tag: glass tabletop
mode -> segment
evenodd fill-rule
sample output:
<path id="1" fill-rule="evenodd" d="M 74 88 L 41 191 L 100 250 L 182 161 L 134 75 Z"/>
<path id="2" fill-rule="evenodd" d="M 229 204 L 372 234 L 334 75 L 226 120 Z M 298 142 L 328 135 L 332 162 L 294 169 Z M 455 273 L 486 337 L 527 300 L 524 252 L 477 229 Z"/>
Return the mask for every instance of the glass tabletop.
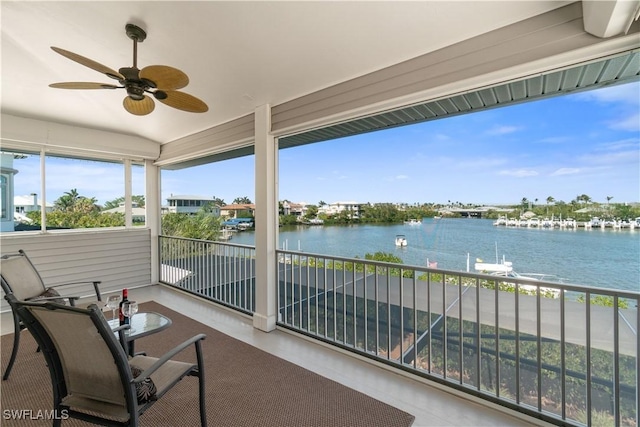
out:
<path id="1" fill-rule="evenodd" d="M 166 328 L 171 325 L 171 320 L 167 317 L 158 313 L 152 312 L 138 312 L 131 317 L 130 329 L 124 331 L 125 338 L 129 341 L 157 332 Z M 107 321 L 112 329 L 113 329 L 119 326 L 119 319 Z"/>

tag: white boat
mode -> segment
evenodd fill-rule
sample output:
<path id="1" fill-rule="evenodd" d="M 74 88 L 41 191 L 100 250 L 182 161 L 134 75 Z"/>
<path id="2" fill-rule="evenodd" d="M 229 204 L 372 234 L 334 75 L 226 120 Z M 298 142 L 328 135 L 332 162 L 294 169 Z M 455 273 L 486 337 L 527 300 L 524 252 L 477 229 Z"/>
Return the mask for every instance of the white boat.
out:
<path id="1" fill-rule="evenodd" d="M 420 225 L 422 224 L 421 220 L 415 219 L 414 220 L 413 218 L 403 222 L 406 224 L 409 225 Z"/>
<path id="2" fill-rule="evenodd" d="M 499 216 L 497 220 L 493 223 L 493 225 L 498 226 L 506 226 L 507 224 L 507 217 L 505 216 Z"/>
<path id="3" fill-rule="evenodd" d="M 504 260 L 500 263 L 485 263 L 480 259 L 476 259 L 476 263 L 474 265 L 475 271 L 489 274 L 504 273 L 512 273 L 513 271 L 512 262 L 504 261 Z"/>
<path id="4" fill-rule="evenodd" d="M 407 246 L 407 241 L 405 236 L 403 235 L 396 235 L 395 241 L 395 245 L 398 247 L 403 247 Z"/>
<path id="5" fill-rule="evenodd" d="M 476 272 L 488 274 L 494 276 L 517 279 L 524 279 L 536 281 L 543 280 L 552 280 L 554 276 L 544 274 L 532 273 L 521 274 L 514 271 L 513 268 L 512 262 L 506 261 L 503 256 L 502 262 L 490 263 L 486 263 L 477 258 L 474 267 Z M 542 294 L 551 296 L 556 299 L 560 293 L 559 289 L 544 287 L 539 287 Z M 526 284 L 519 284 L 519 288 L 531 292 L 536 292 L 539 286 Z"/>

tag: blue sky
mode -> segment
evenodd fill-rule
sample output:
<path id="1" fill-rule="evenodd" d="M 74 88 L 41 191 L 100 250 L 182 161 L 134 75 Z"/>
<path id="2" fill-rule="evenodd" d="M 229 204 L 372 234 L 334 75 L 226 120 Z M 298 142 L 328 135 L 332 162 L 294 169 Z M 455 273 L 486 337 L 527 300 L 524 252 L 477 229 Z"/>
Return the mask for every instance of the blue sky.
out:
<path id="1" fill-rule="evenodd" d="M 613 203 L 640 202 L 640 83 L 636 82 L 466 115 L 288 149 L 280 151 L 279 199 L 309 203 L 345 201 L 367 202 L 446 203 L 518 204 L 524 198 L 544 204 L 548 196 L 567 202 L 582 194 L 587 194 L 594 201 L 605 203 L 608 195 Z M 171 193 L 219 197 L 230 203 L 237 197 L 246 196 L 255 201 L 253 156 L 176 171 L 162 171 L 163 204 Z M 71 188 L 77 188 L 81 195 L 96 197 L 101 203 L 123 196 L 121 169 L 103 163 L 53 159 L 47 163 L 49 203 Z M 32 173 L 37 173 L 37 165 L 27 159 L 14 162 L 21 173 L 16 176 L 16 196 L 39 191 L 39 185 L 26 178 Z M 141 170 L 134 174 L 134 194 L 143 194 L 144 179 Z"/>

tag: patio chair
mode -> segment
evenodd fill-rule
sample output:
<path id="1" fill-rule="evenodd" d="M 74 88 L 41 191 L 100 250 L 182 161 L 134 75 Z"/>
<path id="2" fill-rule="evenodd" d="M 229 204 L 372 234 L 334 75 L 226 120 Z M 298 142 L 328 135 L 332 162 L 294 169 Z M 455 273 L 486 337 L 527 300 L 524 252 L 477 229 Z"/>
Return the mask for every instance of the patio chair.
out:
<path id="1" fill-rule="evenodd" d="M 53 390 L 53 413 L 61 415 L 54 420 L 53 426 L 61 426 L 63 419 L 74 418 L 97 424 L 109 426 L 138 426 L 140 416 L 185 376 L 194 376 L 199 378 L 199 401 L 201 426 L 206 427 L 206 417 L 203 360 L 201 342 L 206 336 L 202 334 L 196 335 L 175 347 L 159 358 L 139 355 L 129 359 L 121 344 L 98 307 L 92 303 L 87 309 L 50 302 L 26 302 L 17 300 L 10 294 L 8 300 L 40 346 L 50 372 Z M 170 358 L 195 344 L 196 363 L 176 361 Z M 122 331 L 130 325 L 119 327 L 120 340 L 124 339 Z"/>
<path id="2" fill-rule="evenodd" d="M 76 282 L 47 287 L 34 265 L 22 249 L 15 253 L 7 254 L 0 257 L 0 284 L 6 296 L 13 293 L 18 300 L 47 300 L 63 302 L 65 298 L 73 306 L 78 297 L 68 296 L 61 297 L 57 289 L 63 290 L 65 286 L 87 283 L 92 283 L 98 301 L 102 301 L 99 286 L 101 281 Z M 14 342 L 10 359 L 2 379 L 7 380 L 14 364 L 18 351 L 21 332 L 24 328 L 16 313 L 12 310 L 14 325 Z"/>

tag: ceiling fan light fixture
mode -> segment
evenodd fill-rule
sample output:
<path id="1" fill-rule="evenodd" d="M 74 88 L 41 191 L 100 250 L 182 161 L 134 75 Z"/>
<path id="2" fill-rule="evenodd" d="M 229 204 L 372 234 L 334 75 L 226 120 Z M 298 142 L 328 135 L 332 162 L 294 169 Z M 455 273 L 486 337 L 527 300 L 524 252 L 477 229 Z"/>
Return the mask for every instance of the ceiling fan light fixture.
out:
<path id="1" fill-rule="evenodd" d="M 138 101 L 139 101 L 145 98 L 144 91 L 144 89 L 140 87 L 134 86 L 127 86 L 127 93 L 131 99 Z"/>
<path id="2" fill-rule="evenodd" d="M 130 95 L 124 98 L 123 103 L 124 108 L 131 114 L 140 116 L 149 114 L 154 110 L 155 104 L 152 99 L 148 97 L 143 95 L 142 99 L 138 100 L 133 99 Z"/>

